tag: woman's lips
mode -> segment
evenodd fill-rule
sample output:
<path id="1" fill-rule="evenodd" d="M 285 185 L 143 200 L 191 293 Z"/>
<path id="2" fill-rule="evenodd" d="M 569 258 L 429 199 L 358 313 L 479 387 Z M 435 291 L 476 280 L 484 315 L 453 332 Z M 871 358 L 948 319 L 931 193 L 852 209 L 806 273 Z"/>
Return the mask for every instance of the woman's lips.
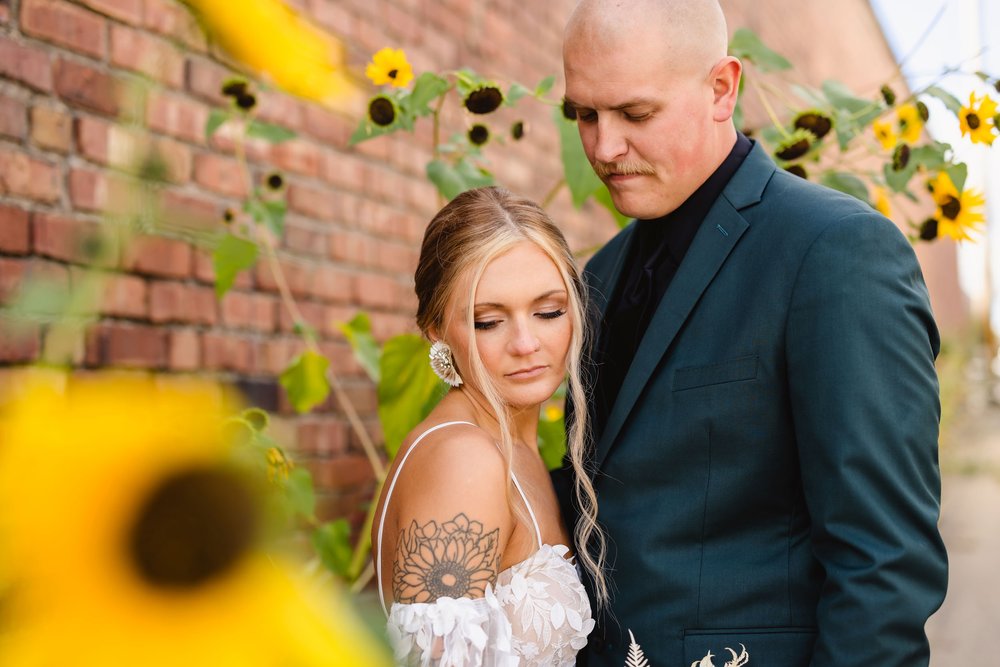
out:
<path id="1" fill-rule="evenodd" d="M 506 374 L 505 376 L 511 379 L 519 380 L 522 379 L 530 379 L 538 376 L 545 372 L 548 367 L 544 365 L 541 365 L 523 369 Z"/>

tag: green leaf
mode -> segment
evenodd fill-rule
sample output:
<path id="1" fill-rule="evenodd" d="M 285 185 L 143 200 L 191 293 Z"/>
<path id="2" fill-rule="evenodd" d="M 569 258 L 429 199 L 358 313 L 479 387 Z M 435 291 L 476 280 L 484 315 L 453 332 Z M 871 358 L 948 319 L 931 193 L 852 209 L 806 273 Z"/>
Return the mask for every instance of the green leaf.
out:
<path id="1" fill-rule="evenodd" d="M 567 119 L 563 116 L 561 108 L 555 107 L 553 111 L 553 118 L 560 132 L 561 155 L 566 182 L 570 190 L 573 204 L 578 208 L 603 184 L 594 172 L 584 151 L 576 123 Z"/>
<path id="2" fill-rule="evenodd" d="M 399 129 L 398 120 L 387 126 L 383 126 L 377 125 L 370 121 L 366 112 L 365 116 L 350 138 L 348 144 L 352 146 L 363 141 L 394 132 Z"/>
<path id="3" fill-rule="evenodd" d="M 840 81 L 828 80 L 822 83 L 822 90 L 826 98 L 834 108 L 847 111 L 851 116 L 870 109 L 882 113 L 879 104 L 870 100 L 856 97 L 850 89 Z"/>
<path id="4" fill-rule="evenodd" d="M 779 71 L 791 69 L 792 65 L 788 60 L 776 52 L 767 47 L 753 31 L 742 27 L 735 32 L 729 44 L 729 50 L 731 55 L 751 61 L 763 72 Z"/>
<path id="5" fill-rule="evenodd" d="M 593 193 L 595 200 L 611 212 L 619 228 L 623 228 L 629 224 L 631 218 L 622 214 L 616 209 L 609 191 L 607 187 L 602 183 L 600 187 Z"/>
<path id="6" fill-rule="evenodd" d="M 253 138 L 262 139 L 274 144 L 285 142 L 297 136 L 295 132 L 279 125 L 273 124 L 258 120 L 252 120 L 247 127 L 247 136 Z"/>
<path id="7" fill-rule="evenodd" d="M 962 108 L 962 103 L 953 95 L 947 91 L 937 86 L 931 85 L 923 92 L 942 101 L 948 109 L 957 116 Z"/>
<path id="8" fill-rule="evenodd" d="M 523 97 L 534 94 L 530 90 L 521 84 L 514 82 L 511 86 L 505 98 L 504 104 L 508 106 L 513 106 Z"/>
<path id="9" fill-rule="evenodd" d="M 959 163 L 948 166 L 944 169 L 951 179 L 956 189 L 959 193 L 963 192 L 968 173 L 968 169 L 966 163 Z"/>
<path id="10" fill-rule="evenodd" d="M 0 310 L 0 317 L 7 319 L 15 326 L 32 322 L 57 322 L 70 314 L 73 296 L 64 281 L 41 278 L 34 278 L 23 285 L 14 301 L 6 308 Z"/>
<path id="11" fill-rule="evenodd" d="M 466 157 L 462 159 L 457 163 L 456 168 L 457 172 L 466 185 L 465 189 L 469 189 L 493 185 L 495 181 L 491 173 L 485 169 L 477 165 L 471 160 Z"/>
<path id="12" fill-rule="evenodd" d="M 330 388 L 326 375 L 329 364 L 329 360 L 317 352 L 306 350 L 293 360 L 292 364 L 280 375 L 279 380 L 281 384 L 286 390 L 290 402 L 297 412 L 303 413 L 308 411 L 325 400 L 330 392 Z"/>
<path id="13" fill-rule="evenodd" d="M 315 530 L 312 535 L 312 543 L 324 566 L 333 573 L 341 577 L 346 576 L 349 568 L 352 556 L 352 547 L 350 539 L 350 525 L 346 518 L 340 518 L 334 521 L 326 523 Z"/>
<path id="14" fill-rule="evenodd" d="M 366 313 L 359 313 L 347 323 L 339 323 L 337 327 L 347 339 L 356 358 L 372 381 L 378 384 L 380 380 L 380 371 L 379 367 L 381 352 L 372 334 L 370 319 Z"/>
<path id="15" fill-rule="evenodd" d="M 566 451 L 566 435 L 564 418 L 561 412 L 559 418 L 550 420 L 545 418 L 544 411 L 539 421 L 538 429 L 539 451 L 546 466 L 550 471 L 561 467 Z"/>
<path id="16" fill-rule="evenodd" d="M 418 77 L 410 94 L 404 98 L 407 109 L 415 116 L 425 116 L 431 113 L 430 102 L 447 92 L 451 86 L 447 80 L 431 72 L 424 72 Z"/>
<path id="17" fill-rule="evenodd" d="M 429 343 L 418 335 L 404 334 L 390 339 L 385 343 L 380 361 L 380 373 L 381 381 L 378 386 L 378 412 L 383 431 L 386 449 L 390 457 L 394 457 L 406 434 L 425 418 L 447 390 L 447 386 L 433 373 L 428 362 Z"/>
<path id="18" fill-rule="evenodd" d="M 460 96 L 463 100 L 473 91 L 485 85 L 494 85 L 469 68 L 464 68 L 456 72 L 456 87 Z"/>
<path id="19" fill-rule="evenodd" d="M 821 93 L 814 88 L 796 84 L 792 84 L 790 89 L 811 106 L 822 108 L 826 106 L 827 101 Z"/>
<path id="20" fill-rule="evenodd" d="M 555 82 L 555 76 L 550 75 L 542 80 L 536 87 L 534 93 L 534 97 L 541 97 L 551 90 Z"/>
<path id="21" fill-rule="evenodd" d="M 734 126 L 738 129 L 742 129 L 744 126 L 744 117 L 743 105 L 738 101 L 734 108 L 733 116 L 733 120 Z"/>
<path id="22" fill-rule="evenodd" d="M 426 169 L 427 176 L 434 184 L 437 188 L 440 194 L 447 200 L 451 200 L 466 189 L 464 181 L 455 169 L 450 163 L 440 160 L 433 160 L 427 164 Z"/>
<path id="23" fill-rule="evenodd" d="M 291 471 L 285 485 L 285 495 L 291 509 L 298 515 L 308 520 L 314 518 L 316 500 L 312 476 L 307 468 L 295 467 Z"/>
<path id="24" fill-rule="evenodd" d="M 820 178 L 820 183 L 828 187 L 850 195 L 860 200 L 870 204 L 867 186 L 861 179 L 853 174 L 847 172 L 825 171 Z"/>
<path id="25" fill-rule="evenodd" d="M 263 209 L 263 222 L 274 235 L 278 238 L 283 237 L 284 225 L 284 221 L 287 210 L 287 202 L 283 199 L 267 199 L 261 201 Z"/>
<path id="26" fill-rule="evenodd" d="M 923 166 L 929 171 L 939 171 L 948 163 L 946 156 L 951 149 L 950 144 L 934 141 L 933 142 L 913 148 L 910 154 L 910 163 L 915 163 Z"/>
<path id="27" fill-rule="evenodd" d="M 220 109 L 212 109 L 206 122 L 205 127 L 205 138 L 207 142 L 223 124 L 231 118 L 227 111 Z"/>
<path id="28" fill-rule="evenodd" d="M 258 254 L 258 248 L 255 243 L 227 233 L 213 252 L 213 264 L 215 275 L 215 289 L 217 297 L 221 299 L 232 286 L 239 272 L 250 268 L 255 264 Z"/>
<path id="29" fill-rule="evenodd" d="M 914 160 L 911 152 L 911 159 L 905 168 L 901 170 L 896 170 L 892 169 L 891 161 L 883 164 L 883 173 L 887 185 L 892 191 L 902 193 L 908 193 L 908 184 L 912 177 L 916 172 L 918 162 Z"/>

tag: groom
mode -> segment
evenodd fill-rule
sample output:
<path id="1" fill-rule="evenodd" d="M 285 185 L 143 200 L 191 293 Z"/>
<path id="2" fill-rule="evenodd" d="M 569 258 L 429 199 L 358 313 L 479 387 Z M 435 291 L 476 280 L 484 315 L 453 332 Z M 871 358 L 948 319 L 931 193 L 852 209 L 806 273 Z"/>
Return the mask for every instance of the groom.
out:
<path id="1" fill-rule="evenodd" d="M 567 102 L 576 110 L 582 144 L 620 212 L 637 219 L 592 258 L 586 270 L 598 320 L 593 373 L 594 469 L 601 521 L 611 542 L 610 577 L 617 592 L 580 658 L 581 665 L 622 665 L 631 630 L 653 666 L 686 666 L 712 652 L 720 664 L 745 645 L 751 667 L 913 667 L 929 663 L 924 623 L 940 604 L 946 588 L 946 555 L 939 534 L 938 391 L 934 362 L 940 342 L 913 250 L 893 224 L 859 201 L 813 184 L 776 167 L 762 148 L 735 131 L 732 118 L 741 71 L 740 61 L 728 56 L 725 20 L 716 0 L 583 0 L 569 19 L 563 48 Z M 564 516 L 575 516 L 564 493 Z M 557 486 L 565 488 L 566 471 L 557 474 Z"/>

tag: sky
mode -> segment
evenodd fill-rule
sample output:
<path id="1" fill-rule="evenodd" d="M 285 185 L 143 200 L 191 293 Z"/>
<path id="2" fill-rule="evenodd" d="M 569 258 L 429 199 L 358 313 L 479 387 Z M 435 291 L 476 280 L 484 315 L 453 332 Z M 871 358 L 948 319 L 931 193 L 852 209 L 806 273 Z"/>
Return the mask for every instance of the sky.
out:
<path id="1" fill-rule="evenodd" d="M 995 101 L 1000 97 L 997 92 L 971 73 L 980 70 L 996 77 L 1000 76 L 1000 0 L 870 0 L 888 41 L 914 90 L 936 81 L 966 104 L 971 91 L 990 94 Z M 975 244 L 964 243 L 959 249 L 960 281 L 975 308 L 980 314 L 990 307 L 993 331 L 1000 335 L 1000 139 L 991 148 L 978 144 L 974 145 L 961 135 L 954 117 L 936 100 L 928 100 L 931 116 L 928 128 L 934 138 L 951 144 L 960 158 L 969 164 L 968 186 L 986 192 L 988 232 Z M 987 263 L 992 274 L 992 290 L 986 289 Z M 941 76 L 946 69 L 958 69 L 969 73 Z M 988 291 L 992 294 L 991 304 L 986 304 Z"/>

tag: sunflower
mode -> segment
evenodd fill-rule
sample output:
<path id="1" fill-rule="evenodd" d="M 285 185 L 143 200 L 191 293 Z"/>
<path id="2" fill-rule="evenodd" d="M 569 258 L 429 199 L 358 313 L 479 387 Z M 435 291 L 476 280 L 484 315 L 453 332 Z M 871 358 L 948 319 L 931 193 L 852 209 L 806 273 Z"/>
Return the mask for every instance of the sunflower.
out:
<path id="1" fill-rule="evenodd" d="M 983 143 L 990 146 L 996 137 L 997 124 L 996 126 L 997 105 L 988 95 L 984 95 L 977 107 L 976 96 L 974 92 L 970 94 L 969 105 L 961 108 L 959 114 L 960 129 L 963 136 L 968 135 L 973 143 Z"/>
<path id="2" fill-rule="evenodd" d="M 885 150 L 890 150 L 894 148 L 898 139 L 892 124 L 884 120 L 875 120 L 872 125 L 873 130 L 877 139 Z"/>
<path id="3" fill-rule="evenodd" d="M 970 240 L 969 230 L 978 230 L 985 219 L 982 208 L 985 204 L 985 197 L 981 194 L 965 188 L 960 194 L 946 172 L 940 172 L 936 178 L 928 184 L 937 207 L 934 217 L 938 222 L 937 229 L 937 236 L 947 236 L 957 241 Z"/>
<path id="4" fill-rule="evenodd" d="M 372 61 L 366 68 L 366 76 L 376 85 L 390 84 L 395 87 L 406 87 L 413 78 L 412 66 L 408 63 L 405 53 L 402 49 L 393 49 L 386 46 L 374 54 Z"/>
<path id="5" fill-rule="evenodd" d="M 0 569 L 7 585 L 4 613 L 0 618 L 0 664 L 24 667 L 135 665 L 165 667 L 179 664 L 270 667 L 278 665 L 389 664 L 343 600 L 315 582 L 307 585 L 284 558 L 264 553 L 258 539 L 257 480 L 233 462 L 232 447 L 221 426 L 227 403 L 219 390 L 200 385 L 169 388 L 149 381 L 95 377 L 67 381 L 59 375 L 58 382 L 33 380 L 4 407 L 0 426 Z"/>
<path id="6" fill-rule="evenodd" d="M 907 104 L 900 106 L 897 110 L 897 123 L 899 130 L 899 140 L 912 144 L 919 141 L 922 131 L 924 122 L 919 109 L 915 104 Z"/>
<path id="7" fill-rule="evenodd" d="M 341 102 L 354 96 L 356 89 L 344 72 L 343 46 L 333 38 L 304 19 L 280 0 L 245 0 L 239 3 L 228 0 L 188 0 L 188 4 L 208 32 L 229 54 L 272 81 L 279 87 L 295 95 L 325 103 Z M 241 108 L 246 108 L 253 96 L 244 94 L 235 96 Z"/>
<path id="8" fill-rule="evenodd" d="M 883 188 L 879 187 L 875 187 L 875 196 L 874 207 L 876 210 L 887 218 L 891 217 L 891 207 L 889 197 L 887 191 Z"/>

